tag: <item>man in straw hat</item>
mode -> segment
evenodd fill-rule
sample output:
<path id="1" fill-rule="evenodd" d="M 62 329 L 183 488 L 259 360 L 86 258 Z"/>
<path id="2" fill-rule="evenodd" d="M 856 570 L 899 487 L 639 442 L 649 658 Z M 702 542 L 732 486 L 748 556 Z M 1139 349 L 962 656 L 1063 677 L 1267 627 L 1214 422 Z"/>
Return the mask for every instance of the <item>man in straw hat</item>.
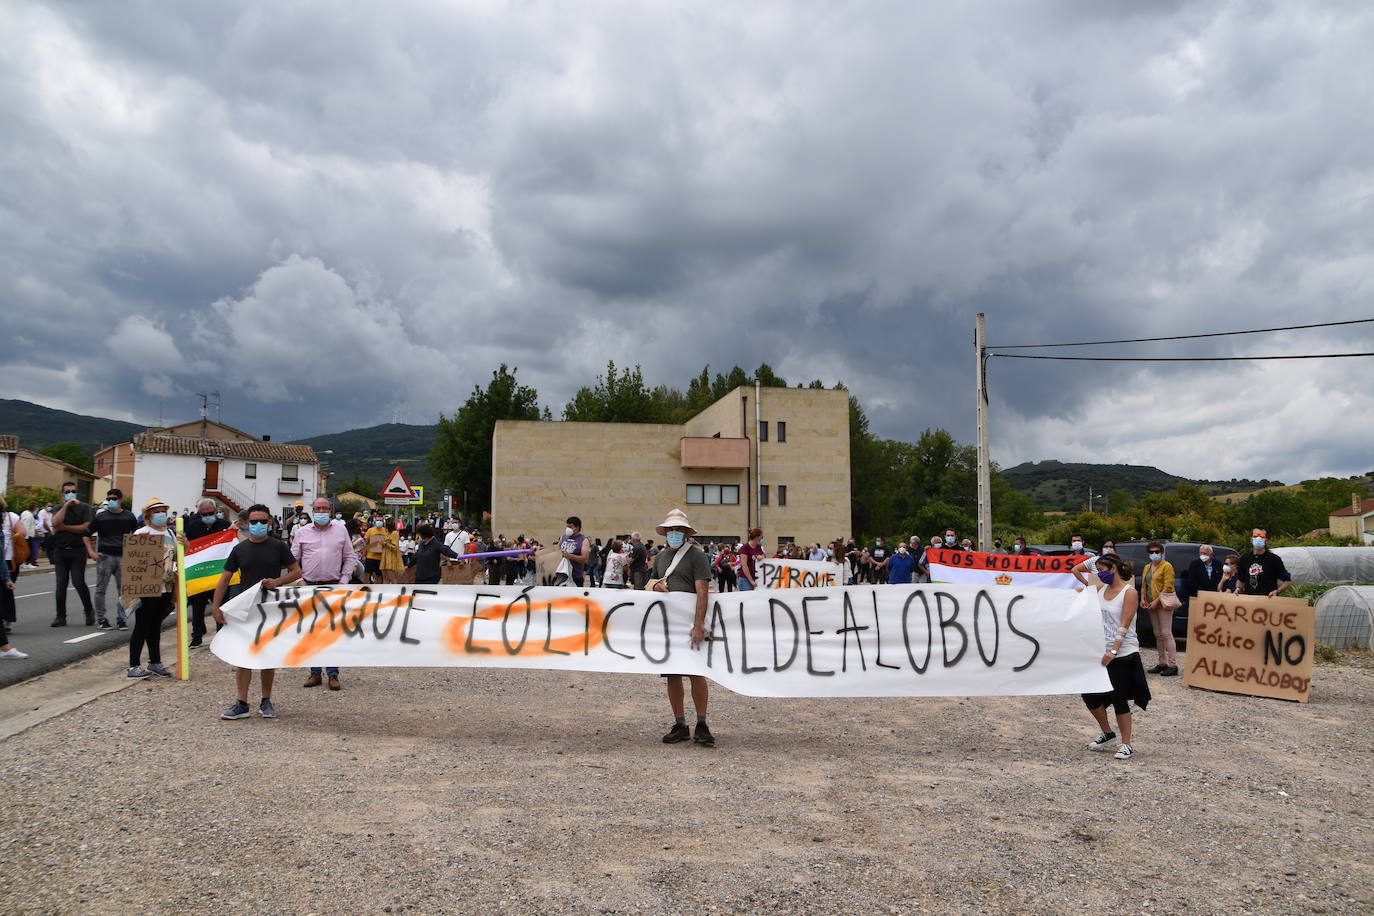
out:
<path id="1" fill-rule="evenodd" d="M 711 574 L 710 563 L 701 548 L 687 540 L 696 533 L 682 510 L 674 508 L 655 530 L 666 538 L 666 547 L 655 557 L 650 588 L 660 592 L 683 592 L 696 594 L 694 622 L 690 634 L 691 648 L 697 651 L 705 639 L 705 622 Z M 666 676 L 667 694 L 676 722 L 663 738 L 664 743 L 678 743 L 691 738 L 697 744 L 710 747 L 716 743 L 707 723 L 708 698 L 708 682 L 704 676 L 690 675 L 692 696 L 697 718 L 694 735 L 687 727 L 685 715 L 683 675 L 671 674 Z"/>

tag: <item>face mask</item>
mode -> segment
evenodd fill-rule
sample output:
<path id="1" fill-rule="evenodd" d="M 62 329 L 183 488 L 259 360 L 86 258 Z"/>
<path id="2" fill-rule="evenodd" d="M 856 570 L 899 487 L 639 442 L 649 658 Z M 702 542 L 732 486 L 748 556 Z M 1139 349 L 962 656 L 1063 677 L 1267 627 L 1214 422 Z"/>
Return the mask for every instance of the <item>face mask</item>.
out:
<path id="1" fill-rule="evenodd" d="M 1075 541 L 1071 543 L 1071 548 L 1076 551 L 1082 550 L 1083 546 L 1083 542 L 1079 541 Z"/>
<path id="2" fill-rule="evenodd" d="M 106 507 L 112 511 L 118 510 L 120 504 L 118 500 L 110 499 L 106 501 Z"/>
<path id="3" fill-rule="evenodd" d="M 152 526 L 159 527 L 163 527 L 167 524 L 168 516 L 167 512 L 155 512 L 151 517 L 150 522 Z"/>
<path id="4" fill-rule="evenodd" d="M 1020 553 L 1022 550 L 1022 545 L 1017 544 L 1013 546 L 1013 552 Z"/>
<path id="5" fill-rule="evenodd" d="M 63 501 L 73 501 L 77 499 L 77 494 L 74 492 L 67 492 L 63 494 Z"/>
<path id="6" fill-rule="evenodd" d="M 1262 537 L 1253 537 L 1251 540 L 1252 546 L 1256 548 L 1260 548 L 1264 547 L 1266 543 L 1266 539 Z"/>
<path id="7" fill-rule="evenodd" d="M 1163 559 L 1163 555 L 1159 553 L 1152 553 L 1149 555 L 1151 562 L 1158 562 Z"/>
<path id="8" fill-rule="evenodd" d="M 322 526 L 328 523 L 331 517 L 328 512 L 317 512 L 312 515 L 313 521 L 318 525 Z"/>
<path id="9" fill-rule="evenodd" d="M 1201 561 L 1205 564 L 1210 564 L 1213 558 L 1211 554 L 1203 553 L 1199 555 Z"/>
<path id="10" fill-rule="evenodd" d="M 216 520 L 216 516 L 212 514 L 204 514 L 200 516 L 202 522 L 207 525 L 212 523 Z"/>
<path id="11" fill-rule="evenodd" d="M 220 511 L 216 513 L 216 518 L 222 520 L 224 517 L 224 512 Z"/>
<path id="12" fill-rule="evenodd" d="M 267 536 L 270 527 L 268 523 L 264 522 L 250 522 L 248 526 L 249 536 L 255 538 L 261 538 Z"/>
<path id="13" fill-rule="evenodd" d="M 952 536 L 945 536 L 944 542 L 949 545 L 953 545 L 955 542 L 955 538 Z"/>
<path id="14" fill-rule="evenodd" d="M 686 537 L 685 532 L 675 531 L 669 531 L 666 536 L 668 546 L 674 549 L 680 548 L 684 544 Z"/>
<path id="15" fill-rule="evenodd" d="M 1116 552 L 1114 547 L 1108 546 L 1104 546 L 1103 551 L 1102 551 L 1104 555 L 1114 555 Z"/>
<path id="16" fill-rule="evenodd" d="M 1110 584 L 1114 581 L 1115 575 L 1114 571 L 1108 570 L 1102 570 L 1097 572 L 1098 578 L 1105 584 Z"/>
<path id="17" fill-rule="evenodd" d="M 898 552 L 903 555 L 907 555 L 907 549 L 904 545 L 898 548 Z"/>
<path id="18" fill-rule="evenodd" d="M 569 537 L 574 536 L 574 529 L 570 526 L 566 526 L 564 532 L 564 536 Z"/>
<path id="19" fill-rule="evenodd" d="M 342 514 L 340 513 L 335 513 L 334 518 L 337 519 L 341 520 L 342 518 Z"/>
<path id="20" fill-rule="evenodd" d="M 1235 567 L 1230 565 L 1226 565 L 1224 569 L 1227 575 L 1234 575 L 1235 571 Z"/>

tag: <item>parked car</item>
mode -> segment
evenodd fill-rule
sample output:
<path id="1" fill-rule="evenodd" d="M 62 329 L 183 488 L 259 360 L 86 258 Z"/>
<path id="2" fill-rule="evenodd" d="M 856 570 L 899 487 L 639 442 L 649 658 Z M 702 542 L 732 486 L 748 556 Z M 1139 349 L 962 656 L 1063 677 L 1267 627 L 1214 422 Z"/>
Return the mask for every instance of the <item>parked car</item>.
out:
<path id="1" fill-rule="evenodd" d="M 1175 590 L 1180 600 L 1180 606 L 1174 610 L 1173 631 L 1179 649 L 1186 647 L 1189 602 L 1193 594 L 1185 576 L 1189 565 L 1197 558 L 1201 542 L 1160 541 L 1164 546 L 1165 559 L 1172 564 L 1175 574 Z M 1136 569 L 1135 585 L 1138 591 L 1140 587 L 1140 573 L 1148 564 L 1148 541 L 1117 542 L 1116 549 L 1118 555 L 1132 563 Z M 1137 633 L 1142 645 L 1154 645 L 1155 640 L 1151 616 L 1142 610 L 1137 617 Z M 1238 555 L 1234 549 L 1220 545 L 1211 545 L 1215 562 L 1222 563 L 1229 556 Z"/>
<path id="2" fill-rule="evenodd" d="M 1027 545 L 1025 551 L 1027 555 L 1038 556 L 1070 556 L 1076 553 L 1069 545 Z M 1096 555 L 1097 551 L 1086 549 L 1078 553 Z"/>

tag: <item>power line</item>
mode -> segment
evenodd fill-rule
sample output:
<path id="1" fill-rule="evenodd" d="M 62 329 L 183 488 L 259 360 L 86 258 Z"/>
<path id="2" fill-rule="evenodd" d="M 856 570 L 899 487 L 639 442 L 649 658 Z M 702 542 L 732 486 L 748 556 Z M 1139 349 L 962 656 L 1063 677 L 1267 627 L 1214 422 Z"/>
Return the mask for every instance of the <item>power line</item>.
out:
<path id="1" fill-rule="evenodd" d="M 988 353 L 989 357 L 1068 361 L 1142 362 L 1192 362 L 1315 359 L 1366 357 L 1374 356 L 1374 352 L 1355 353 L 1251 356 L 1209 357 L 1111 357 L 1059 356 L 1020 354 Z"/>
<path id="2" fill-rule="evenodd" d="M 1254 334 L 1307 329 L 1343 326 L 1364 323 L 1374 323 L 1374 318 L 1261 329 L 1148 338 L 1065 343 L 1010 345 L 1004 346 L 987 346 L 986 350 L 1069 347 L 1132 343 L 1169 341 Z"/>

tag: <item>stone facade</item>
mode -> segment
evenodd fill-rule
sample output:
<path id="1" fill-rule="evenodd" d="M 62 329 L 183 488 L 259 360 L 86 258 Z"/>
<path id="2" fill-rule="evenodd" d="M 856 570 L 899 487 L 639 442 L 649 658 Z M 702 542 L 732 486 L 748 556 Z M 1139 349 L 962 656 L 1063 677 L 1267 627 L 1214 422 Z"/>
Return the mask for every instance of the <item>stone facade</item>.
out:
<path id="1" fill-rule="evenodd" d="M 605 539 L 638 530 L 648 539 L 669 508 L 682 507 L 704 540 L 737 540 L 761 519 L 769 550 L 782 538 L 800 543 L 823 542 L 850 535 L 850 473 L 848 392 L 812 389 L 762 388 L 761 417 L 770 435 L 760 444 L 755 422 L 755 388 L 742 385 L 682 425 L 500 421 L 493 436 L 493 532 L 507 536 L 530 535 L 548 544 L 560 533 L 566 516 L 579 515 L 589 536 Z M 760 479 L 767 492 L 767 503 L 760 505 Z M 743 441 L 714 443 L 699 441 L 716 438 Z M 780 487 L 785 487 L 786 505 L 779 505 Z M 714 465 L 684 467 L 684 462 Z"/>

